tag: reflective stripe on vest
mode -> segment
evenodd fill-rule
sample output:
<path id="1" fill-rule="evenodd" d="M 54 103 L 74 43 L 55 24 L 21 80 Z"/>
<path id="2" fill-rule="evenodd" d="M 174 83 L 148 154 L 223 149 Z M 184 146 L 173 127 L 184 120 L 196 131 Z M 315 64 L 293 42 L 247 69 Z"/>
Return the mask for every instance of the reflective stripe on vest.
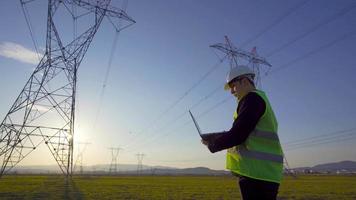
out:
<path id="1" fill-rule="evenodd" d="M 272 140 L 279 141 L 278 135 L 276 133 L 272 132 L 265 131 L 259 130 L 254 130 L 250 135 L 257 137 L 264 138 L 264 139 L 268 139 Z"/>
<path id="2" fill-rule="evenodd" d="M 272 154 L 263 152 L 256 151 L 252 151 L 247 149 L 242 146 L 240 148 L 239 146 L 238 153 L 242 156 L 244 156 L 256 159 L 270 161 L 279 163 L 283 163 L 283 156 L 281 155 Z"/>

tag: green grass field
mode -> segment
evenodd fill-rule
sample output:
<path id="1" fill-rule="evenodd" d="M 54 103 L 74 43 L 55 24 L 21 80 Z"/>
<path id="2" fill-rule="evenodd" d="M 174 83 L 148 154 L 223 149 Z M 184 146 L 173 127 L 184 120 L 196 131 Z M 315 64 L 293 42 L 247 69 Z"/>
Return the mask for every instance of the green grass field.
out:
<path id="1" fill-rule="evenodd" d="M 67 182 L 65 178 L 60 176 L 29 176 L 5 176 L 0 179 L 0 199 L 104 199 L 205 199 L 240 199 L 236 178 L 227 176 L 220 176 L 216 177 L 210 176 L 116 176 L 74 176 L 72 180 Z M 356 176 L 337 176 L 311 175 L 309 176 L 300 176 L 296 179 L 286 177 L 282 183 L 279 194 L 279 199 L 303 199 L 307 200 L 348 199 L 356 199 Z"/>

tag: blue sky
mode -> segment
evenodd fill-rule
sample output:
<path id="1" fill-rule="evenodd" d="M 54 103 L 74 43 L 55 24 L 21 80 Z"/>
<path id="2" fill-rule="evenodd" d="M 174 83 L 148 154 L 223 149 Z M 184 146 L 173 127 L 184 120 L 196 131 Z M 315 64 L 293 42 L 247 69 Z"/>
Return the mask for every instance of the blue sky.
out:
<path id="1" fill-rule="evenodd" d="M 167 1 L 161 0 L 145 1 L 129 0 L 127 12 L 138 23 L 120 33 L 104 95 L 100 105 L 100 94 L 115 33 L 109 22 L 104 21 L 93 41 L 79 69 L 75 141 L 91 142 L 84 154 L 84 164 L 99 164 L 111 162 L 109 147 L 122 147 L 119 157 L 119 163 L 137 163 L 136 153 L 145 153 L 143 164 L 183 167 L 204 166 L 216 169 L 224 169 L 225 151 L 213 155 L 202 145 L 194 127 L 190 120 L 187 110 L 221 84 L 221 88 L 191 111 L 198 116 L 230 96 L 222 87 L 229 67 L 228 62 L 224 62 L 196 87 L 192 90 L 173 108 L 161 115 L 219 61 L 209 44 L 222 43 L 226 34 L 237 47 L 249 50 L 256 45 L 259 55 L 264 56 L 273 66 L 269 74 L 262 77 L 262 88 L 267 92 L 279 121 L 279 134 L 286 156 L 291 167 L 315 165 L 319 163 L 346 160 L 356 160 L 356 151 L 352 146 L 355 141 L 355 130 L 348 132 L 348 137 L 340 135 L 340 141 L 321 144 L 326 137 L 319 135 L 355 128 L 356 108 L 354 104 L 356 100 L 355 80 L 356 64 L 354 57 L 356 38 L 356 3 L 351 0 L 284 1 L 280 0 L 266 1 L 257 0 L 253 1 L 242 0 L 234 1 Z M 0 99 L 0 116 L 4 117 L 36 65 L 31 52 L 35 51 L 19 2 L 7 0 L 1 2 L 0 13 L 0 26 L 2 30 L 0 36 L 0 68 L 2 95 Z M 232 97 L 227 101 L 197 119 L 204 133 L 229 129 L 232 123 L 232 115 L 237 104 Z M 45 41 L 47 3 L 43 0 L 38 0 L 27 6 L 38 46 L 43 49 Z M 54 164 L 54 160 L 45 146 L 23 160 L 22 165 L 37 164 Z M 315 136 L 315 145 L 307 145 L 306 141 L 300 145 L 292 146 L 290 142 Z M 4 51 L 13 48 L 20 44 L 22 56 L 12 57 Z M 67 37 L 72 27 L 67 18 L 63 17 L 63 24 L 69 24 L 62 34 Z M 120 1 L 112 0 L 113 6 L 121 6 Z"/>

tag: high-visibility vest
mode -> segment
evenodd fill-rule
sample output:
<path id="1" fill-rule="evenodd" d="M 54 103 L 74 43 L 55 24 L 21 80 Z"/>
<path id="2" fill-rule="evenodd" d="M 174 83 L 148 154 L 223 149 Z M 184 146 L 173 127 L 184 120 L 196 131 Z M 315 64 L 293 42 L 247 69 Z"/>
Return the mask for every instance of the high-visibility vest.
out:
<path id="1" fill-rule="evenodd" d="M 267 97 L 264 92 L 257 90 L 255 92 L 263 99 L 266 105 L 266 108 L 264 113 L 258 122 L 254 130 L 250 134 L 244 143 L 231 148 L 227 150 L 226 168 L 239 175 L 261 180 L 280 183 L 282 178 L 283 164 L 283 154 L 277 132 L 278 128 L 278 124 L 275 116 Z M 234 117 L 234 121 L 239 117 L 235 110 Z"/>

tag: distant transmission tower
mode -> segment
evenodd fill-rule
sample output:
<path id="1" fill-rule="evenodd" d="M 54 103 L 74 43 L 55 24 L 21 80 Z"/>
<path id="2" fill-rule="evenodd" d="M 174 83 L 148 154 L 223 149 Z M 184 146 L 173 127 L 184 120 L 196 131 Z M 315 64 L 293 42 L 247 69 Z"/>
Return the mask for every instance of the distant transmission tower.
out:
<path id="1" fill-rule="evenodd" d="M 119 148 L 109 148 L 111 151 L 112 159 L 111 157 L 111 162 L 109 170 L 110 175 L 111 174 L 117 174 L 118 170 L 118 161 L 119 151 L 123 149 Z"/>
<path id="2" fill-rule="evenodd" d="M 44 142 L 48 147 L 63 174 L 67 175 L 71 175 L 73 166 L 73 145 L 75 110 L 75 99 L 78 68 L 104 17 L 107 17 L 116 30 L 119 31 L 135 23 L 123 10 L 110 6 L 110 0 L 48 0 L 48 8 L 46 40 L 46 46 L 44 55 L 0 125 L 0 158 L 1 162 L 0 177 L 11 169 Z M 59 33 L 68 33 L 69 27 L 64 27 L 62 22 L 63 16 L 57 16 L 56 13 L 67 13 L 75 22 L 79 18 L 85 17 L 87 26 L 82 25 L 83 31 L 78 34 L 73 34 L 74 40 L 67 42 L 61 39 L 69 37 L 61 37 Z M 33 0 L 29 1 L 21 0 L 22 4 L 33 2 Z M 72 13 L 70 8 L 75 8 L 79 9 Z M 122 27 L 122 22 L 129 24 Z"/>
<path id="3" fill-rule="evenodd" d="M 219 44 L 210 45 L 210 47 L 217 49 L 221 51 L 226 54 L 230 62 L 230 69 L 236 67 L 238 67 L 238 58 L 240 58 L 248 62 L 248 64 L 256 74 L 256 79 L 255 77 L 256 85 L 261 84 L 260 81 L 261 78 L 260 75 L 261 72 L 260 65 L 265 65 L 269 67 L 273 66 L 271 64 L 267 62 L 265 58 L 259 56 L 257 53 L 256 47 L 253 48 L 250 52 L 239 49 L 236 48 L 232 43 L 226 35 L 225 37 L 225 43 L 217 43 Z"/>
<path id="4" fill-rule="evenodd" d="M 143 164 L 142 160 L 143 162 L 143 157 L 146 155 L 142 153 L 137 153 L 139 154 L 136 154 L 138 160 L 137 169 L 137 174 L 141 174 L 143 169 L 143 165 L 142 162 Z"/>
<path id="5" fill-rule="evenodd" d="M 79 170 L 80 174 L 83 174 L 83 157 L 84 151 L 85 151 L 87 146 L 91 144 L 92 143 L 84 142 L 79 142 L 77 143 L 78 147 L 78 153 L 76 161 L 74 165 L 74 169 L 73 171 L 75 172 L 77 167 L 79 166 Z M 81 150 L 80 146 L 83 146 Z"/>

